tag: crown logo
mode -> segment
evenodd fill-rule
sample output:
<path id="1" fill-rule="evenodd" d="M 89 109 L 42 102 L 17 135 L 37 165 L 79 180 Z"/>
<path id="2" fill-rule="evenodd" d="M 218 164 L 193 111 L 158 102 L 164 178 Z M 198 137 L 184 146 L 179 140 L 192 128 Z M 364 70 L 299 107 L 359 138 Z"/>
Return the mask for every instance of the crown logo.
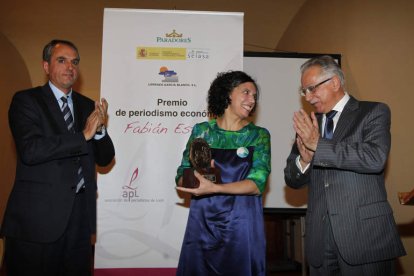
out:
<path id="1" fill-rule="evenodd" d="M 173 30 L 170 34 L 166 33 L 168 34 L 165 34 L 167 38 L 168 37 L 176 38 L 176 37 L 180 38 L 184 35 L 180 34 L 179 34 L 175 31 L 177 30 Z"/>

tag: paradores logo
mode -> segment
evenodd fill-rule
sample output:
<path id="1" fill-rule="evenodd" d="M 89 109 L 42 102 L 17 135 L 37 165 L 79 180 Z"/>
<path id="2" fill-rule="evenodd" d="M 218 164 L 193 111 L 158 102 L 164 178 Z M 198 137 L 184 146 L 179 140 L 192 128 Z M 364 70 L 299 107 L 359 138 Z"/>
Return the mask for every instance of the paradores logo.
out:
<path id="1" fill-rule="evenodd" d="M 177 33 L 174 29 L 171 33 L 167 33 L 166 32 L 165 37 L 156 37 L 156 42 L 159 43 L 191 43 L 191 38 L 189 37 L 183 37 L 183 34 L 181 33 Z"/>

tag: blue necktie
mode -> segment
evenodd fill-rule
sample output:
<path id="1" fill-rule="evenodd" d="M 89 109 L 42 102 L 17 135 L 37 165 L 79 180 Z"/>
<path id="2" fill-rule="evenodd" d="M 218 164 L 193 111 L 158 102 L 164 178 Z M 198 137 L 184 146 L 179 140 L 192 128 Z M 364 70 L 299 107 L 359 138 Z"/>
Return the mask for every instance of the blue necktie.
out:
<path id="1" fill-rule="evenodd" d="M 69 107 L 67 98 L 64 95 L 61 99 L 63 103 L 62 108 L 62 112 L 64 116 L 65 121 L 67 125 L 68 130 L 73 133 L 75 132 L 74 127 L 74 120 L 71 111 Z M 78 193 L 83 186 L 84 188 L 84 183 L 85 183 L 82 171 L 82 167 L 80 166 L 79 165 L 78 172 L 78 179 L 76 187 L 76 193 Z"/>
<path id="2" fill-rule="evenodd" d="M 332 139 L 333 135 L 334 126 L 333 119 L 337 112 L 338 111 L 332 110 L 330 112 L 326 113 L 325 125 L 324 130 L 323 138 L 328 139 Z"/>

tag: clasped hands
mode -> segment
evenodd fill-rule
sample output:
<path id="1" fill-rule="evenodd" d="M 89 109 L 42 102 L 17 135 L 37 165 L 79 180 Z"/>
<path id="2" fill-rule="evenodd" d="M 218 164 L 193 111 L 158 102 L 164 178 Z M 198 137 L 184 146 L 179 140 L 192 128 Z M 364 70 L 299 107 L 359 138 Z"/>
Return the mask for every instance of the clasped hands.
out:
<path id="1" fill-rule="evenodd" d="M 295 113 L 293 118 L 294 124 L 293 124 L 296 134 L 296 142 L 300 155 L 300 162 L 303 167 L 310 163 L 314 155 L 320 136 L 318 122 L 314 112 L 311 112 L 310 116 L 302 109 Z"/>
<path id="2" fill-rule="evenodd" d="M 405 204 L 410 201 L 414 198 L 414 189 L 409 192 L 405 193 L 404 193 L 401 199 L 400 199 L 402 204 Z"/>
<path id="3" fill-rule="evenodd" d="M 107 113 L 108 108 L 108 104 L 105 98 L 103 98 L 99 101 L 95 101 L 95 107 L 94 111 L 90 114 L 87 120 L 83 133 L 87 141 L 91 139 L 98 132 L 102 130 L 102 128 L 106 125 L 108 116 Z"/>

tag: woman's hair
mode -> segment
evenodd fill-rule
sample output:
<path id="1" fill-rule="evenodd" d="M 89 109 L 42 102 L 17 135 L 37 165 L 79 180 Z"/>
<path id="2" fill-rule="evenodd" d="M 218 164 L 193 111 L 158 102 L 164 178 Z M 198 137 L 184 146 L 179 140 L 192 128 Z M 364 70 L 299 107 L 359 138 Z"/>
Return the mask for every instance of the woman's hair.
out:
<path id="1" fill-rule="evenodd" d="M 256 97 L 256 103 L 249 115 L 253 114 L 256 108 L 259 91 L 258 87 L 255 81 L 247 74 L 241 71 L 230 71 L 219 73 L 213 82 L 212 82 L 208 92 L 208 112 L 216 117 L 219 117 L 223 115 L 225 110 L 231 102 L 230 95 L 234 88 L 244 83 L 249 82 L 253 83 L 255 87 L 257 92 Z"/>

